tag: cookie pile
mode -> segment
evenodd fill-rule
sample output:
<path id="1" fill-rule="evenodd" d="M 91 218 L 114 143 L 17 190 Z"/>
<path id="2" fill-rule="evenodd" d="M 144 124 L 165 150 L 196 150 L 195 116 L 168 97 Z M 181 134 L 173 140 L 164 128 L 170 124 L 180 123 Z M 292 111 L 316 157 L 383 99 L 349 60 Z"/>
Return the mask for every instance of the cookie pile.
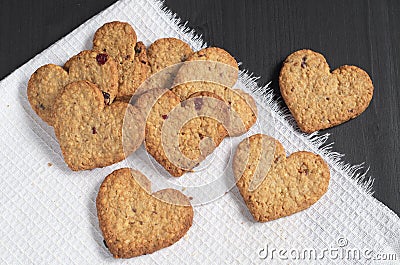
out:
<path id="1" fill-rule="evenodd" d="M 27 92 L 29 102 L 39 117 L 53 127 L 67 165 L 73 170 L 85 170 L 108 166 L 122 160 L 137 149 L 143 142 L 147 151 L 174 178 L 190 172 L 219 146 L 224 138 L 244 135 L 257 121 L 257 108 L 254 99 L 242 90 L 233 88 L 238 78 L 238 62 L 226 51 L 217 47 L 210 47 L 194 52 L 188 44 L 176 38 L 163 38 L 155 41 L 147 48 L 142 42 L 138 42 L 134 29 L 127 23 L 115 21 L 103 25 L 94 34 L 92 50 L 82 51 L 68 60 L 62 67 L 52 64 L 42 66 L 33 73 L 28 83 Z M 189 199 L 178 190 L 167 189 L 151 193 L 151 182 L 139 171 L 123 168 L 115 171 L 106 177 L 100 187 L 96 201 L 99 224 L 107 247 L 115 258 L 128 258 L 150 253 L 173 244 L 183 237 L 192 225 L 194 212 Z M 233 165 L 238 188 L 254 218 L 261 222 L 272 220 L 306 209 L 317 201 L 327 190 L 330 176 L 328 167 L 320 156 L 307 152 L 297 152 L 287 157 L 281 144 L 267 135 L 257 134 L 245 139 L 237 148 Z M 322 126 L 303 122 L 301 93 L 306 93 L 292 84 L 305 74 L 297 69 L 299 54 L 288 58 L 280 77 L 282 93 L 287 101 L 296 119 L 308 131 Z M 329 75 L 329 70 L 322 79 L 342 80 L 339 84 L 340 88 L 346 87 L 346 79 L 361 85 L 366 79 L 363 74 L 352 68 L 345 68 L 342 73 Z M 322 59 L 309 54 L 299 65 L 313 67 L 319 59 L 318 67 L 326 68 Z M 343 104 L 355 115 L 364 107 L 361 100 L 356 106 Z M 353 80 L 358 74 L 365 80 L 357 82 Z M 305 86 L 313 81 L 311 75 Z M 339 117 L 332 125 L 345 118 Z M 366 88 L 360 85 L 360 94 Z"/>
<path id="2" fill-rule="evenodd" d="M 107 166 L 123 160 L 126 154 L 134 152 L 141 144 L 144 138 L 144 119 L 137 108 L 127 103 L 126 99 L 131 97 L 139 86 L 150 74 L 150 66 L 147 59 L 146 49 L 142 42 L 137 42 L 135 30 L 127 23 L 117 22 L 112 22 L 104 25 L 95 32 L 92 50 L 83 51 L 69 59 L 63 67 L 52 64 L 42 66 L 33 73 L 28 83 L 27 93 L 29 101 L 34 111 L 46 122 L 53 127 L 62 151 L 65 162 L 73 170 L 84 170 Z M 128 111 L 131 117 L 129 125 L 134 132 L 124 136 L 130 141 L 129 149 L 125 150 L 122 141 L 122 132 L 124 117 Z"/>

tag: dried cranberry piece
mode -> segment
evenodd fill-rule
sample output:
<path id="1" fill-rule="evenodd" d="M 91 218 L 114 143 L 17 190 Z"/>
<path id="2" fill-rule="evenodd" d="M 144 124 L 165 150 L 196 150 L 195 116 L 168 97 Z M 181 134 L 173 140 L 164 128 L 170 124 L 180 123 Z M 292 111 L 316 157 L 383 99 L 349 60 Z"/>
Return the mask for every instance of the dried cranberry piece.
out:
<path id="1" fill-rule="evenodd" d="M 199 111 L 202 107 L 203 103 L 203 99 L 201 98 L 195 98 L 194 101 L 195 106 L 195 110 Z"/>
<path id="2" fill-rule="evenodd" d="M 103 65 L 106 63 L 108 59 L 108 55 L 104 53 L 100 53 L 102 54 L 98 54 L 96 57 L 96 61 L 97 59 L 98 64 Z"/>
<path id="3" fill-rule="evenodd" d="M 97 131 L 95 127 L 92 127 L 92 134 L 97 134 Z"/>
<path id="4" fill-rule="evenodd" d="M 164 120 L 168 119 L 168 115 L 164 115 L 166 114 L 162 115 L 162 117 Z"/>

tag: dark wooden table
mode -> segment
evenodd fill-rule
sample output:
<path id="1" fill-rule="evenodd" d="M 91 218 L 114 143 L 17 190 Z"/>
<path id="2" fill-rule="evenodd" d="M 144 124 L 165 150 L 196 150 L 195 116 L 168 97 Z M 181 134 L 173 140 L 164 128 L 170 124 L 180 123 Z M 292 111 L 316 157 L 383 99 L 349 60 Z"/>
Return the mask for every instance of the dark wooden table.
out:
<path id="1" fill-rule="evenodd" d="M 260 76 L 259 85 L 263 85 L 272 80 L 272 86 L 279 97 L 278 74 L 282 62 L 289 53 L 302 48 L 310 48 L 324 54 L 333 69 L 344 64 L 352 64 L 360 66 L 368 72 L 372 78 L 375 86 L 374 97 L 368 109 L 355 120 L 325 131 L 332 134 L 330 141 L 335 141 L 334 150 L 346 155 L 344 161 L 354 164 L 365 162 L 370 168 L 369 174 L 375 178 L 373 195 L 400 215 L 400 161 L 398 157 L 400 147 L 400 2 L 395 0 L 391 1 L 342 0 L 330 1 L 287 1 L 277 0 L 273 1 L 191 0 L 167 0 L 166 5 L 200 34 L 209 44 L 225 48 L 244 64 L 241 66 Z M 12 1 L 0 1 L 0 79 L 5 76 L 88 19 L 114 2 L 114 0 L 18 0 Z"/>

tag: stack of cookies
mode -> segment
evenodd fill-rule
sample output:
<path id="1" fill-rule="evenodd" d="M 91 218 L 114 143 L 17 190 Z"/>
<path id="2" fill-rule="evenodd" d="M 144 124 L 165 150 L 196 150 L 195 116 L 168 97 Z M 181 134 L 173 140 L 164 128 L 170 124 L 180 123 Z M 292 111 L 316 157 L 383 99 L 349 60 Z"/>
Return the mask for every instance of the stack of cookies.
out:
<path id="1" fill-rule="evenodd" d="M 220 145 L 225 138 L 244 135 L 257 121 L 257 109 L 254 99 L 242 90 L 233 88 L 238 78 L 238 63 L 227 51 L 216 47 L 205 48 L 196 52 L 184 41 L 173 38 L 158 39 L 148 47 L 138 40 L 134 29 L 127 23 L 117 21 L 104 24 L 94 35 L 92 50 L 85 50 L 72 57 L 62 66 L 51 64 L 42 66 L 33 73 L 28 83 L 27 93 L 30 104 L 39 117 L 53 127 L 67 165 L 73 170 L 87 170 L 111 165 L 122 160 L 139 148 L 143 142 L 147 151 L 174 178 L 190 172 Z M 192 225 L 194 213 L 190 200 L 178 190 L 166 189 L 152 193 L 150 181 L 141 172 L 125 168 L 115 171 L 106 177 L 100 187 L 96 202 L 98 217 L 105 244 L 115 258 L 128 258 L 150 253 L 173 244 L 183 237 Z M 269 221 L 301 211 L 318 201 L 328 188 L 330 176 L 329 168 L 321 156 L 308 152 L 296 152 L 287 157 L 283 145 L 268 135 L 256 134 L 245 139 L 238 145 L 233 162 L 233 171 L 237 187 L 255 220 L 262 222 Z M 279 80 L 282 95 L 301 130 L 308 133 L 340 124 L 361 114 L 367 107 L 372 98 L 373 88 L 370 78 L 362 69 L 354 66 L 343 66 L 331 73 L 328 65 L 322 55 L 309 50 L 300 50 L 289 56 L 284 63 Z"/>
<path id="2" fill-rule="evenodd" d="M 214 47 L 194 52 L 187 43 L 175 38 L 165 38 L 157 40 L 147 49 L 142 42 L 137 42 L 136 32 L 128 23 L 118 22 L 110 22 L 98 29 L 94 35 L 92 50 L 83 51 L 69 59 L 63 67 L 51 64 L 40 67 L 30 78 L 27 91 L 29 101 L 36 113 L 54 129 L 66 163 L 73 170 L 84 170 L 107 166 L 120 161 L 138 148 L 144 140 L 147 151 L 173 176 L 179 176 L 189 171 L 199 163 L 219 145 L 225 137 L 243 134 L 255 123 L 257 111 L 252 97 L 240 90 L 232 88 L 238 78 L 238 63 L 226 50 Z M 176 134 L 166 133 L 164 138 L 161 130 L 166 122 L 171 125 L 182 124 Z M 172 110 L 182 113 L 188 120 L 178 119 L 172 122 L 168 118 Z M 236 113 L 236 120 L 243 121 L 241 126 L 233 126 L 234 116 L 228 112 Z M 164 149 L 172 142 L 177 142 L 176 146 L 170 146 L 171 152 L 166 153 Z M 175 149 L 182 150 L 183 156 L 178 154 Z M 199 76 L 194 73 L 203 73 L 200 81 Z M 189 158 L 182 162 L 180 157 Z M 213 79 L 210 73 L 220 79 Z M 203 67 L 195 62 L 203 62 Z"/>
<path id="3" fill-rule="evenodd" d="M 147 48 L 142 42 L 138 42 L 135 30 L 126 22 L 109 22 L 99 28 L 94 35 L 92 50 L 85 50 L 72 57 L 62 66 L 51 64 L 42 66 L 33 73 L 28 83 L 27 93 L 30 104 L 39 117 L 53 127 L 67 165 L 73 170 L 86 170 L 110 165 L 120 161 L 133 152 L 145 141 L 146 150 L 173 176 L 178 177 L 190 171 L 210 154 L 226 137 L 242 135 L 256 122 L 256 104 L 251 96 L 238 89 L 231 89 L 238 79 L 238 64 L 230 54 L 221 48 L 213 47 L 194 52 L 188 44 L 176 38 L 165 38 L 157 40 Z M 101 185 L 97 199 L 99 222 L 106 244 L 114 256 L 125 258 L 150 253 L 172 244 L 180 239 L 192 224 L 193 210 L 187 197 L 177 190 L 167 189 L 152 194 L 149 180 L 140 172 L 121 168 L 108 176 Z M 115 214 L 114 208 L 120 209 L 119 214 Z M 148 230 L 149 226 L 160 230 Z"/>
<path id="4" fill-rule="evenodd" d="M 53 127 L 58 140 L 66 163 L 73 170 L 84 170 L 107 166 L 123 160 L 126 154 L 132 153 L 141 145 L 144 138 L 144 120 L 137 108 L 127 103 L 138 87 L 150 75 L 150 66 L 147 59 L 146 49 L 142 42 L 137 42 L 136 33 L 128 23 L 113 22 L 106 24 L 96 31 L 93 41 L 93 49 L 83 51 L 69 59 L 63 67 L 51 64 L 45 65 L 41 67 L 33 73 L 28 83 L 27 93 L 30 104 L 37 114 L 46 122 Z M 126 113 L 130 113 L 131 121 L 131 129 L 129 134 L 124 136 L 129 137 L 129 148 L 124 148 L 122 140 L 122 131 L 124 118 Z"/>

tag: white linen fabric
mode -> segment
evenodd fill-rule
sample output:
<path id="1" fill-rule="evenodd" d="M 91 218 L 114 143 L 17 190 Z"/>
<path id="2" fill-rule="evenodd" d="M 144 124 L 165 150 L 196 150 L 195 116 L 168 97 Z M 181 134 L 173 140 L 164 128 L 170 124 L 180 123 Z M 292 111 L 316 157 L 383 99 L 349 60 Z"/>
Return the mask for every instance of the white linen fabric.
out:
<path id="1" fill-rule="evenodd" d="M 87 171 L 73 172 L 65 164 L 52 128 L 43 122 L 32 110 L 26 97 L 26 88 L 30 75 L 40 66 L 48 63 L 63 64 L 68 58 L 84 49 L 90 49 L 93 35 L 97 28 L 106 22 L 117 20 L 129 22 L 137 32 L 138 38 L 148 45 L 160 37 L 177 37 L 189 43 L 195 51 L 206 45 L 199 36 L 185 27 L 176 16 L 163 7 L 163 3 L 153 0 L 121 0 L 105 10 L 38 55 L 0 82 L 0 135 L 0 180 L 0 264 L 105 264 L 109 263 L 128 264 L 181 264 L 248 264 L 252 263 L 275 264 L 325 264 L 329 263 L 348 264 L 375 264 L 384 258 L 393 260 L 383 264 L 394 264 L 400 261 L 400 218 L 384 205 L 371 196 L 371 180 L 366 179 L 361 166 L 352 166 L 342 163 L 340 154 L 330 151 L 331 145 L 324 145 L 328 135 L 304 135 L 298 131 L 290 115 L 281 109 L 268 87 L 258 87 L 255 78 L 246 71 L 241 71 L 238 86 L 255 97 L 259 111 L 259 118 L 256 124 L 246 136 L 256 133 L 266 133 L 278 139 L 289 153 L 301 150 L 307 150 L 320 154 L 330 166 L 331 178 L 328 192 L 311 208 L 288 217 L 265 223 L 254 223 L 236 187 L 211 202 L 196 206 L 193 225 L 185 237 L 172 246 L 151 254 L 126 260 L 114 260 L 104 245 L 97 219 L 95 201 L 98 189 L 105 176 L 120 167 L 133 165 L 156 183 L 159 173 L 142 147 L 125 161 L 109 167 Z M 195 173 L 203 181 L 221 174 L 242 136 L 237 138 L 226 139 L 209 159 L 208 167 Z M 191 186 L 190 173 L 179 179 L 170 180 L 171 185 Z M 231 174 L 228 168 L 226 175 Z"/>

